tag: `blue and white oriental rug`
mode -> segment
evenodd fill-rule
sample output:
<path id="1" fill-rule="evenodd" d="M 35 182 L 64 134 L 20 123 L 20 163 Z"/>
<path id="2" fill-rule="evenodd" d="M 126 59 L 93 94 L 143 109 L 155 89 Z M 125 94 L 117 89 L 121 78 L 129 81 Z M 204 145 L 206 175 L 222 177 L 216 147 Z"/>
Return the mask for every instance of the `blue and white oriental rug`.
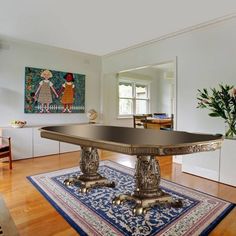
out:
<path id="1" fill-rule="evenodd" d="M 115 182 L 117 187 L 113 188 L 104 187 L 92 189 L 86 194 L 82 194 L 77 191 L 78 187 L 72 186 L 66 186 L 62 183 L 68 176 L 76 173 L 80 173 L 79 167 L 70 168 L 28 177 L 33 184 L 67 221 L 80 235 L 100 235 L 104 236 L 109 235 L 133 235 L 137 236 L 146 235 L 166 235 L 170 236 L 181 235 L 206 235 L 233 209 L 234 205 L 228 202 L 192 189 L 185 187 L 163 179 L 161 181 L 161 186 L 162 190 L 183 201 L 183 208 L 161 207 L 155 207 L 147 211 L 146 215 L 136 216 L 132 213 L 132 207 L 134 203 L 127 201 L 120 205 L 112 205 L 112 199 L 116 196 L 122 193 L 131 193 L 134 189 L 134 170 L 111 161 L 104 161 L 100 163 L 99 170 L 100 174 Z"/>

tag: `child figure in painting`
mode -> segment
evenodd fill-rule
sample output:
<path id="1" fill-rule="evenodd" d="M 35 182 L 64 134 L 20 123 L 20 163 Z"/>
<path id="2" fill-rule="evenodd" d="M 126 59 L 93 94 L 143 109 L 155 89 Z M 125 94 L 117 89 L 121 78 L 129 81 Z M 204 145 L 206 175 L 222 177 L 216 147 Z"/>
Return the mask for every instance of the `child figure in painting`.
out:
<path id="1" fill-rule="evenodd" d="M 65 113 L 67 109 L 70 114 L 72 111 L 72 107 L 74 100 L 74 90 L 75 86 L 73 82 L 74 81 L 73 74 L 71 73 L 67 73 L 64 77 L 66 81 L 62 86 L 61 90 L 60 90 L 59 94 L 63 92 L 63 94 L 61 100 L 62 105 L 63 103 L 64 108 L 62 112 Z"/>
<path id="2" fill-rule="evenodd" d="M 41 73 L 41 77 L 44 79 L 39 83 L 39 86 L 36 92 L 35 93 L 35 97 L 34 95 L 35 100 L 39 100 L 38 101 L 41 105 L 41 109 L 40 113 L 42 113 L 44 112 L 44 105 L 46 105 L 46 110 L 45 110 L 48 114 L 50 112 L 49 109 L 49 104 L 52 103 L 52 98 L 51 89 L 57 98 L 58 98 L 58 95 L 53 86 L 53 83 L 49 81 L 52 77 L 52 75 L 51 71 L 47 70 L 45 70 Z M 37 94 L 38 94 L 38 98 L 37 99 Z"/>

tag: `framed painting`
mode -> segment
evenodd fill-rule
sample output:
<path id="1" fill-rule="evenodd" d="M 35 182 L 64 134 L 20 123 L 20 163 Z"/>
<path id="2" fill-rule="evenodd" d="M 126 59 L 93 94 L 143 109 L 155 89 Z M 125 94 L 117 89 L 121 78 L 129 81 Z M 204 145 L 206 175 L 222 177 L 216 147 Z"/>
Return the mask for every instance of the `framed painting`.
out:
<path id="1" fill-rule="evenodd" d="M 76 73 L 56 71 L 54 70 L 34 68 L 30 67 L 25 67 L 25 93 L 24 112 L 27 113 L 85 113 L 85 75 Z"/>

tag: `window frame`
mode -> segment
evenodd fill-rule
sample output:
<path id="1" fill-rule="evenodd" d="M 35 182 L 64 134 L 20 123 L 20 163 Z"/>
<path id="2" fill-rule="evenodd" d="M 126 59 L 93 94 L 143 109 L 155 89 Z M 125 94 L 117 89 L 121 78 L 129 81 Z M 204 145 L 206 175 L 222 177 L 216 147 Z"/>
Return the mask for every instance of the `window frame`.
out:
<path id="1" fill-rule="evenodd" d="M 117 82 L 117 117 L 120 118 L 129 118 L 134 117 L 132 116 L 136 114 L 136 101 L 141 101 L 139 100 L 146 101 L 147 101 L 147 112 L 145 113 L 149 114 L 151 105 L 150 94 L 151 81 L 145 80 L 135 79 L 123 76 L 122 77 L 118 77 Z M 130 114 L 120 114 L 120 110 L 119 107 L 120 103 L 120 99 L 131 99 L 133 103 L 132 109 L 132 113 Z M 132 84 L 132 97 L 120 97 L 119 94 L 119 88 L 120 82 L 128 83 Z M 137 98 L 136 95 L 136 87 L 137 83 L 139 85 L 143 85 L 147 87 L 147 98 Z"/>

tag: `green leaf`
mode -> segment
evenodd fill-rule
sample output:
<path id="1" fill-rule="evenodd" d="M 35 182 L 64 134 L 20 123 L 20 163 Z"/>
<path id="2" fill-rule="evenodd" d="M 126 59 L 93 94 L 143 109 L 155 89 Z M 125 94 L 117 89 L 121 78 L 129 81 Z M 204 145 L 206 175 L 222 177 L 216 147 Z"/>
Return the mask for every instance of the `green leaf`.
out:
<path id="1" fill-rule="evenodd" d="M 221 116 L 217 113 L 213 112 L 214 113 L 209 113 L 209 116 L 213 117 L 217 117 Z"/>
<path id="2" fill-rule="evenodd" d="M 203 90 L 206 95 L 208 95 L 208 92 L 206 88 L 203 89 Z"/>
<path id="3" fill-rule="evenodd" d="M 203 93 L 202 95 L 201 93 L 201 97 L 205 99 L 208 99 L 208 96 L 207 95 Z"/>

